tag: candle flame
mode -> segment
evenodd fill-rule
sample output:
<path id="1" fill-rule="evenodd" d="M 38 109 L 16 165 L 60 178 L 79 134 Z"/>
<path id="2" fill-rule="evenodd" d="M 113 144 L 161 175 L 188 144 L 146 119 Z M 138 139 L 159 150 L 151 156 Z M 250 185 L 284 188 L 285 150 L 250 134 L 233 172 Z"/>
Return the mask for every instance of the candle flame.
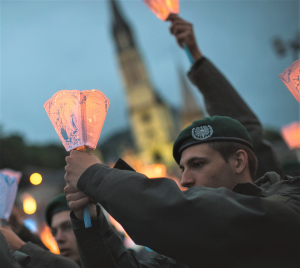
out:
<path id="1" fill-rule="evenodd" d="M 56 242 L 53 237 L 51 233 L 51 232 L 50 228 L 46 225 L 45 225 L 42 232 L 41 231 L 40 237 L 45 246 L 53 253 L 56 254 L 60 254 L 60 252 Z"/>

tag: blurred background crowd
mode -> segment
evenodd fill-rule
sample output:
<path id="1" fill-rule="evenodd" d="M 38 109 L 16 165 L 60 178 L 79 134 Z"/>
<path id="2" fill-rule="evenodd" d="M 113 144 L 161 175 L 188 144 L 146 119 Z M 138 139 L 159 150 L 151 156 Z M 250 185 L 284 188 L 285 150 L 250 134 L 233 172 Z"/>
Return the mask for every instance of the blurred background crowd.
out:
<path id="1" fill-rule="evenodd" d="M 91 152 L 110 167 L 121 157 L 137 171 L 151 178 L 168 176 L 178 182 L 180 178 L 180 171 L 172 156 L 172 144 L 180 131 L 195 120 L 202 118 L 207 114 L 201 96 L 189 82 L 185 74 L 190 67 L 184 53 L 178 50 L 167 28 L 169 24 L 157 20 L 141 1 L 109 1 L 80 1 L 76 2 L 62 1 L 7 1 L 1 2 L 1 108 L 0 169 L 10 169 L 21 172 L 16 201 L 9 221 L 15 232 L 26 242 L 30 231 L 40 238 L 43 244 L 53 252 L 58 254 L 59 250 L 49 227 L 45 222 L 45 208 L 52 198 L 64 190 L 65 158 L 68 154 L 60 142 L 42 106 L 55 92 L 64 89 L 100 89 L 110 100 L 110 106 L 97 149 Z M 300 121 L 299 105 L 277 76 L 298 59 L 300 49 L 299 16 L 300 6 L 299 1 L 181 1 L 181 15 L 193 23 L 201 50 L 220 67 L 264 125 L 264 138 L 273 145 L 287 174 L 299 171 L 300 145 L 297 134 L 291 132 L 283 138 L 281 129 L 288 125 Z M 127 247 L 139 249 L 123 231 L 122 227 L 110 216 L 111 222 L 119 232 L 124 234 L 124 242 Z M 133 112 L 132 107 L 143 98 L 149 98 L 151 108 L 146 111 L 143 107 Z"/>

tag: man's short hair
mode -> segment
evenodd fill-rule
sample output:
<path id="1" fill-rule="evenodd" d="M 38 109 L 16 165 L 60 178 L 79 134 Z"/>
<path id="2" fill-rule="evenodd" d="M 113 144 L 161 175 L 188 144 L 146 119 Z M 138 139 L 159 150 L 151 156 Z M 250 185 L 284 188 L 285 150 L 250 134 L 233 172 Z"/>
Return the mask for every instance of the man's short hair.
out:
<path id="1" fill-rule="evenodd" d="M 247 146 L 241 143 L 228 141 L 215 141 L 213 142 L 208 142 L 207 145 L 212 149 L 219 152 L 222 157 L 225 161 L 227 164 L 229 159 L 229 158 L 235 155 L 235 153 L 239 150 L 243 150 L 247 153 L 248 157 L 248 162 L 249 170 L 252 181 L 256 180 L 255 179 L 258 163 L 258 162 L 257 158 L 252 149 L 251 149 Z"/>

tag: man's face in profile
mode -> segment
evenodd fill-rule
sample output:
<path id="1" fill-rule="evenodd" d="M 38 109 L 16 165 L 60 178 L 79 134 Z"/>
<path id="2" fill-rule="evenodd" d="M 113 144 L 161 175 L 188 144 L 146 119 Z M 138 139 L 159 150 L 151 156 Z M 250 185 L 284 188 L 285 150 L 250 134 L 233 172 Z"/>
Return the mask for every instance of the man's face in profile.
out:
<path id="1" fill-rule="evenodd" d="M 213 188 L 225 187 L 232 190 L 237 183 L 235 179 L 236 175 L 235 168 L 235 162 L 234 158 L 230 158 L 227 163 L 222 157 L 219 152 L 209 147 L 206 143 L 202 143 L 189 147 L 182 152 L 180 163 L 180 168 L 182 169 L 182 173 L 181 186 L 189 188 L 195 186 L 201 186 Z"/>
<path id="2" fill-rule="evenodd" d="M 64 256 L 70 259 L 71 259 L 77 263 L 80 264 L 80 260 L 79 253 L 77 248 L 75 236 L 72 229 L 70 217 L 70 211 L 63 211 L 53 215 L 51 225 L 52 234 L 57 243 L 58 247 L 60 251 L 60 255 Z"/>

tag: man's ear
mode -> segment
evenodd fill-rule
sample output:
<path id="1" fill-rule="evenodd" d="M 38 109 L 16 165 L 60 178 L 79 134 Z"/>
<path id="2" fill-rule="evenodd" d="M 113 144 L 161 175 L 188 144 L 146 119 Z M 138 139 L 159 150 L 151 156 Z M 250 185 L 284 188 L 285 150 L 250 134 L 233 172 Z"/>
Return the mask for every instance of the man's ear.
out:
<path id="1" fill-rule="evenodd" d="M 245 169 L 248 163 L 248 157 L 247 153 L 243 150 L 238 150 L 236 153 L 236 167 L 235 165 L 236 173 L 238 174 L 242 173 Z"/>

